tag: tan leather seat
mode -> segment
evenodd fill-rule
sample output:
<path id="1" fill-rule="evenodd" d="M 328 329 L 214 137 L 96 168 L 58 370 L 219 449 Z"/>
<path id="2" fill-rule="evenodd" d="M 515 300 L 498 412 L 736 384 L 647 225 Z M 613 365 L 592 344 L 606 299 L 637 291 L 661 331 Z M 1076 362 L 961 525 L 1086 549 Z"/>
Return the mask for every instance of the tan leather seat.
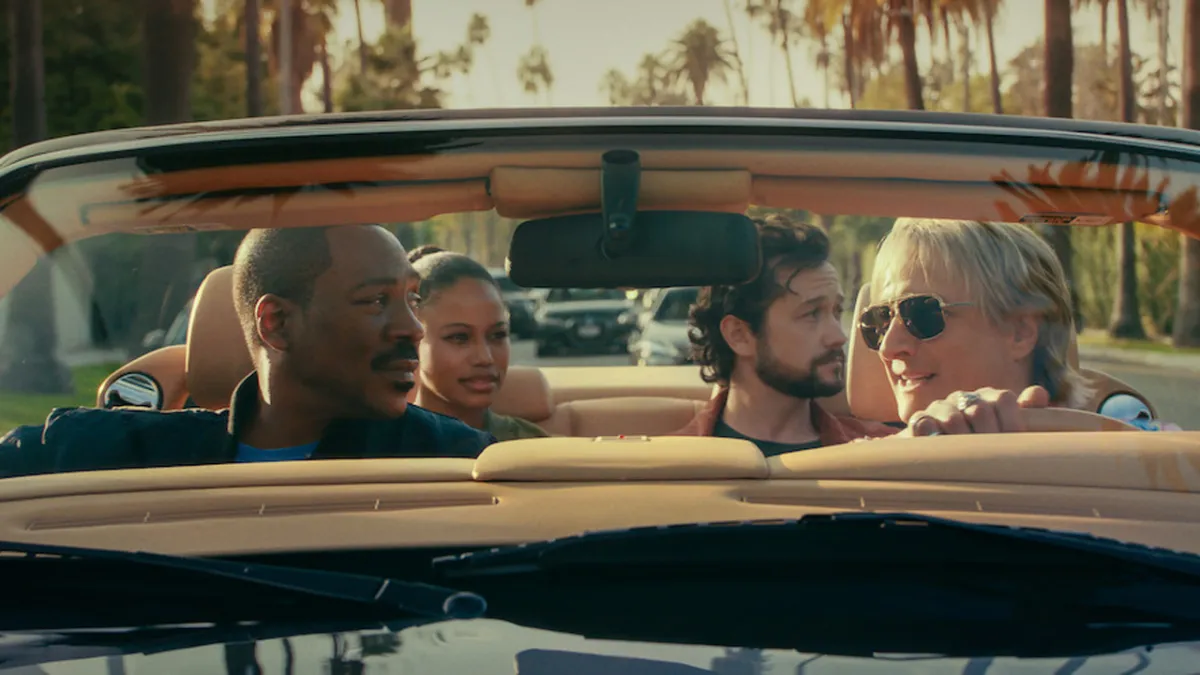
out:
<path id="1" fill-rule="evenodd" d="M 525 366 L 513 366 L 496 398 L 494 409 L 497 413 L 516 416 L 534 422 L 552 435 L 571 436 L 666 435 L 687 424 L 704 404 L 704 400 L 659 396 L 622 396 L 610 398 L 588 398 L 555 402 L 555 397 L 544 374 L 537 368 Z"/>
<path id="2" fill-rule="evenodd" d="M 203 408 L 220 409 L 228 407 L 234 388 L 254 368 L 240 325 L 233 299 L 233 270 L 231 265 L 211 271 L 196 293 L 189 325 L 185 367 L 187 384 L 194 403 Z"/>
<path id="3" fill-rule="evenodd" d="M 149 352 L 112 373 L 101 385 L 97 393 L 97 405 L 102 405 L 101 395 L 105 388 L 123 373 L 144 372 L 155 378 L 164 389 L 164 410 L 182 409 L 190 395 L 194 404 L 202 408 L 219 409 L 227 407 L 234 388 L 253 368 L 248 349 L 245 344 L 233 301 L 231 265 L 211 271 L 198 290 L 192 306 L 186 345 L 172 345 Z"/>
<path id="4" fill-rule="evenodd" d="M 853 315 L 855 319 L 848 358 L 847 398 L 852 414 L 858 418 L 887 422 L 900 421 L 896 403 L 886 371 L 878 354 L 867 347 L 857 327 L 857 318 L 870 303 L 870 284 L 864 284 L 859 293 Z M 1095 392 L 1084 407 L 1086 411 L 1097 412 L 1106 399 L 1118 392 L 1132 395 L 1143 401 L 1157 417 L 1157 412 L 1149 401 L 1131 386 L 1116 378 L 1092 369 L 1080 368 Z M 1079 368 L 1077 343 L 1073 334 L 1067 359 L 1074 367 Z"/>
<path id="5" fill-rule="evenodd" d="M 163 410 L 178 410 L 185 406 L 189 395 L 185 372 L 186 349 L 185 345 L 170 345 L 149 352 L 135 359 L 109 375 L 98 387 L 96 407 L 104 407 L 103 393 L 116 380 L 123 375 L 133 373 L 144 373 L 154 378 L 163 389 Z"/>

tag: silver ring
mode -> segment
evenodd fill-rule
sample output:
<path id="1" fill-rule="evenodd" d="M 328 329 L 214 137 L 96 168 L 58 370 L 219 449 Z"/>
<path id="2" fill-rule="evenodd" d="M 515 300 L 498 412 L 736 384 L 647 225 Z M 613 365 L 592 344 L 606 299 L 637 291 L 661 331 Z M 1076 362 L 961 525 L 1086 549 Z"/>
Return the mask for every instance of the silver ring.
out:
<path id="1" fill-rule="evenodd" d="M 981 398 L 976 392 L 964 392 L 959 395 L 956 405 L 957 410 L 961 412 L 965 412 L 972 406 L 976 405 L 981 402 Z"/>

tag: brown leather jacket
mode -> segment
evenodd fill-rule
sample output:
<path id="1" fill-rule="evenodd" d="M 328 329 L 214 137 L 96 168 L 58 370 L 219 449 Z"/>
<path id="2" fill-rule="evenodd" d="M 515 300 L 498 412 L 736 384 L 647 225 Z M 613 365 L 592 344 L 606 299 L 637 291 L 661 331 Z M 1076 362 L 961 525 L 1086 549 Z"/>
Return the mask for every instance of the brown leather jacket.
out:
<path id="1" fill-rule="evenodd" d="M 823 409 L 814 401 L 810 407 L 814 426 L 818 433 L 822 446 L 828 446 L 842 444 L 861 438 L 875 438 L 889 436 L 897 433 L 901 430 L 885 424 L 848 417 L 835 416 Z M 728 399 L 729 391 L 728 387 L 723 387 L 687 425 L 669 435 L 678 436 L 712 436 Z"/>

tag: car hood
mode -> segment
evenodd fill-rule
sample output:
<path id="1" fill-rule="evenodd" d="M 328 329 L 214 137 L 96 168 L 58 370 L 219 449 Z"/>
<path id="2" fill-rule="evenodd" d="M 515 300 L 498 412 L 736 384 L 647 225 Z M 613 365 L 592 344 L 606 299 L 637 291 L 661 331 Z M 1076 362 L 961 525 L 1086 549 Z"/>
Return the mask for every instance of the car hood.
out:
<path id="1" fill-rule="evenodd" d="M 500 620 L 478 619 L 348 632 L 278 632 L 272 637 L 253 642 L 247 637 L 230 637 L 228 642 L 198 643 L 159 637 L 135 648 L 69 646 L 63 636 L 32 634 L 0 635 L 0 668 L 30 673 L 46 672 L 36 666 L 56 662 L 52 671 L 58 675 L 80 675 L 109 672 L 179 672 L 220 674 L 251 671 L 256 663 L 264 673 L 392 672 L 496 675 L 589 672 L 636 672 L 657 675 L 733 672 L 782 673 L 897 672 L 898 661 L 888 655 L 836 656 L 789 650 L 733 649 L 715 646 L 593 639 L 578 635 L 525 627 Z M 1194 667 L 1198 643 L 1161 644 L 1152 650 L 1128 650 L 1085 657 L 1088 669 L 1100 672 L 1129 672 L 1140 664 L 1156 672 L 1185 672 Z M 998 657 L 990 660 L 989 673 L 1029 668 L 1047 673 L 1071 664 L 1071 659 Z M 956 674 L 970 670 L 973 659 L 927 655 L 918 660 L 919 668 L 899 671 Z"/>
<path id="2" fill-rule="evenodd" d="M 549 315 L 594 311 L 605 312 L 618 312 L 630 309 L 633 304 L 628 300 L 597 300 L 595 301 L 575 301 L 548 303 L 542 306 L 542 311 Z"/>

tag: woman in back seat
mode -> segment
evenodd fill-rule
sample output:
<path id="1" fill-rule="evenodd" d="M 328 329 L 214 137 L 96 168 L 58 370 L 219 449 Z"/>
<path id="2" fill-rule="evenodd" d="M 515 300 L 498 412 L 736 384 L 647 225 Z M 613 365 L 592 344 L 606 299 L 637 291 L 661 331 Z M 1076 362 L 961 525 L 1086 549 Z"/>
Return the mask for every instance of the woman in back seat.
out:
<path id="1" fill-rule="evenodd" d="M 495 396 L 507 373 L 510 352 L 509 317 L 498 286 L 488 270 L 467 256 L 424 245 L 413 250 L 408 257 L 421 278 L 419 294 L 422 300 L 418 315 L 426 330 L 419 351 L 419 380 L 415 403 L 420 407 L 458 418 L 471 426 L 488 432 L 501 441 L 520 438 L 545 437 L 548 433 L 527 420 L 495 414 L 490 411 Z"/>

